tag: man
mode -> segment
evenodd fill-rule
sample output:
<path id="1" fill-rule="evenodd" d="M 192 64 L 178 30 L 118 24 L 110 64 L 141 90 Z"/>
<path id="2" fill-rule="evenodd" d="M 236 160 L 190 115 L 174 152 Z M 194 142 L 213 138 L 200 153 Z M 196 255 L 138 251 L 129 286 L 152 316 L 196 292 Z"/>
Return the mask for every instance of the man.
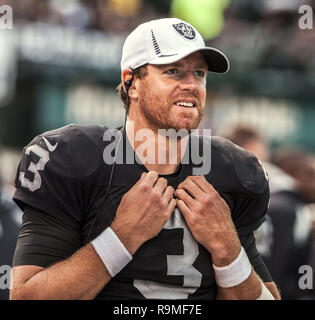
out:
<path id="1" fill-rule="evenodd" d="M 223 139 L 211 140 L 211 171 L 203 176 L 193 176 L 194 163 L 181 161 L 194 156 L 187 151 L 190 142 L 203 140 L 187 134 L 181 139 L 170 137 L 167 141 L 177 147 L 175 161 L 170 161 L 173 149 L 166 146 L 165 161 L 159 161 L 162 148 L 159 129 L 182 129 L 188 133 L 198 126 L 205 107 L 207 71 L 225 73 L 229 67 L 227 58 L 219 50 L 205 47 L 202 37 L 192 26 L 178 19 L 171 18 L 151 21 L 136 28 L 125 41 L 121 60 L 123 97 L 128 114 L 128 119 L 116 147 L 131 150 L 138 161 L 132 164 L 120 163 L 119 151 L 114 151 L 116 163 L 108 165 L 108 148 L 111 143 L 109 130 L 96 126 L 70 126 L 46 133 L 36 138 L 26 147 L 18 170 L 15 199 L 24 211 L 23 225 L 20 232 L 14 262 L 12 299 L 254 299 L 271 299 L 279 297 L 277 290 L 255 247 L 253 232 L 263 221 L 269 198 L 268 183 L 256 158 Z M 141 152 L 140 142 L 132 136 L 149 129 L 145 151 Z M 260 274 L 265 284 L 260 279 L 255 270 Z"/>
<path id="2" fill-rule="evenodd" d="M 271 255 L 269 263 L 270 268 L 276 270 L 275 278 L 279 278 L 279 283 L 284 289 L 283 299 L 309 299 L 313 300 L 315 295 L 315 290 L 309 288 L 306 290 L 300 284 L 301 275 L 300 270 L 301 266 L 306 265 L 311 266 L 314 270 L 314 217 L 310 206 L 315 202 L 315 170 L 312 157 L 307 152 L 297 148 L 278 149 L 273 156 L 273 163 L 292 179 L 296 182 L 294 188 L 291 193 L 287 192 L 287 199 L 283 199 L 279 196 L 275 199 L 276 209 L 286 208 L 291 213 L 286 220 L 286 225 L 281 220 L 281 216 L 275 221 L 279 227 L 279 233 L 278 238 L 275 237 L 274 255 L 279 253 L 277 240 L 280 238 L 286 240 L 279 258 L 273 260 Z M 277 259 L 281 259 L 282 256 L 284 261 L 277 266 Z M 289 276 L 296 281 L 288 281 Z M 291 260 L 285 257 L 286 252 Z"/>
<path id="3" fill-rule="evenodd" d="M 311 201 L 314 196 L 315 191 L 314 184 L 314 169 L 307 154 L 299 150 L 288 150 L 276 151 L 273 156 L 274 163 L 268 162 L 269 158 L 269 153 L 266 142 L 255 129 L 245 125 L 240 125 L 233 128 L 226 136 L 231 141 L 236 144 L 253 153 L 262 161 L 270 179 L 270 205 L 267 214 L 266 221 L 255 233 L 257 247 L 280 290 L 281 294 L 283 300 L 294 300 L 304 298 L 309 293 L 299 287 L 299 280 L 301 276 L 299 272 L 299 268 L 304 265 L 308 265 L 312 247 L 312 240 L 311 236 L 312 222 L 311 216 L 308 208 L 306 204 Z"/>
<path id="4" fill-rule="evenodd" d="M 252 127 L 248 125 L 239 124 L 234 127 L 230 128 L 230 130 L 224 134 L 224 137 L 239 146 L 255 154 L 261 162 L 267 162 L 270 156 L 269 153 L 269 149 L 266 142 L 262 137 L 257 130 Z"/>

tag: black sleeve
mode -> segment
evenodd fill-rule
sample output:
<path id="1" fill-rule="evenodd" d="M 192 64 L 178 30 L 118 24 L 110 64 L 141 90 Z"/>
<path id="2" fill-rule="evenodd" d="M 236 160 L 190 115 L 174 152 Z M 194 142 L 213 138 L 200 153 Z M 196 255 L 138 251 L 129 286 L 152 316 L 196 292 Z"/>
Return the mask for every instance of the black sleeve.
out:
<path id="1" fill-rule="evenodd" d="M 35 265 L 43 267 L 47 267 L 52 264 L 65 259 L 70 256 L 81 247 L 81 237 L 80 226 L 73 223 L 71 224 L 61 220 L 56 216 L 51 215 L 29 206 L 25 206 L 22 225 L 19 232 L 18 238 L 13 261 L 13 266 L 24 265 Z"/>
<path id="2" fill-rule="evenodd" d="M 234 211 L 234 215 L 232 215 L 234 222 L 237 231 L 240 236 L 249 234 L 257 230 L 266 219 L 266 214 L 268 209 L 270 197 L 269 185 L 267 184 L 265 189 L 262 193 L 258 194 L 250 194 L 252 195 L 244 194 L 239 194 L 237 203 Z"/>
<path id="3" fill-rule="evenodd" d="M 253 233 L 251 233 L 245 236 L 241 236 L 240 239 L 241 243 L 244 248 L 251 263 L 255 271 L 259 276 L 262 280 L 264 282 L 269 282 L 273 281 L 270 273 L 268 269 L 258 251 L 256 247 L 256 245 L 255 238 Z"/>
<path id="4" fill-rule="evenodd" d="M 24 212 L 24 205 L 29 205 L 49 214 L 64 216 L 70 220 L 82 221 L 86 212 L 88 197 L 85 191 L 85 186 L 88 180 L 95 172 L 98 166 L 99 152 L 89 137 L 79 127 L 71 125 L 34 137 L 33 141 L 24 148 L 21 160 L 18 167 L 15 182 L 16 191 L 13 198 Z"/>
<path id="5" fill-rule="evenodd" d="M 235 165 L 235 171 L 240 183 L 240 189 L 243 191 L 238 194 L 236 202 L 236 206 L 232 215 L 235 225 L 239 235 L 247 235 L 257 230 L 266 219 L 266 214 L 268 209 L 270 198 L 269 180 L 266 171 L 257 157 L 253 154 L 247 152 L 246 157 L 243 154 L 244 160 L 239 159 Z"/>

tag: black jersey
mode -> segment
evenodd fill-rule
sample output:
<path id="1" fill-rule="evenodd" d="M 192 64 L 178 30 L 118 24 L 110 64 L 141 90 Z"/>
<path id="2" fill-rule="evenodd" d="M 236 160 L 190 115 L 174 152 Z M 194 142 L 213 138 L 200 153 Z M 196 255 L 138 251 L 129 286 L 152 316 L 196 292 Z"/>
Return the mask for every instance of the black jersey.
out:
<path id="1" fill-rule="evenodd" d="M 312 248 L 311 221 L 309 210 L 297 192 L 293 190 L 281 190 L 271 194 L 271 203 L 267 213 L 268 221 L 262 228 L 257 231 L 261 239 L 257 239 L 258 244 L 263 246 L 261 254 L 269 269 L 281 292 L 282 300 L 296 300 L 312 292 L 301 289 L 299 280 L 302 276 L 299 272 L 300 267 L 309 264 L 309 260 Z"/>
<path id="2" fill-rule="evenodd" d="M 133 164 L 116 163 L 108 195 L 104 204 L 104 198 L 110 178 L 112 166 L 105 163 L 103 154 L 110 141 L 104 141 L 104 134 L 109 129 L 99 126 L 86 126 L 70 125 L 63 128 L 48 132 L 35 138 L 24 150 L 17 174 L 14 199 L 25 212 L 14 260 L 14 265 L 33 264 L 45 267 L 67 257 L 96 237 L 112 222 L 122 197 L 139 179 L 142 173 L 147 171 L 144 165 L 137 161 Z M 187 299 L 216 299 L 216 285 L 212 265 L 211 256 L 207 250 L 194 239 L 180 211 L 176 208 L 170 219 L 158 235 L 141 246 L 134 255 L 132 261 L 104 287 L 96 298 L 103 299 Z M 254 155 L 238 147 L 224 138 L 211 137 L 211 170 L 205 177 L 214 187 L 229 206 L 234 223 L 242 243 L 250 259 L 255 259 L 259 255 L 256 250 L 253 233 L 264 221 L 269 199 L 269 188 L 267 178 L 261 165 Z M 192 175 L 192 163 L 182 163 L 176 173 L 164 176 L 175 189 L 188 176 Z M 264 281 L 272 281 L 262 262 L 256 263 L 257 269 Z M 122 146 L 131 146 L 123 134 Z M 203 139 L 191 135 L 190 139 Z"/>

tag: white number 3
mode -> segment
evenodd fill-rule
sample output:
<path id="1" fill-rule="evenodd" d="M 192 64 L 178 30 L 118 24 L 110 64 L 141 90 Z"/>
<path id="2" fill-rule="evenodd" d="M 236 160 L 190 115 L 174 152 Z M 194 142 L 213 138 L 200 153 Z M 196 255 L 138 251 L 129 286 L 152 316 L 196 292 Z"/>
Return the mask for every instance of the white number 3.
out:
<path id="1" fill-rule="evenodd" d="M 178 208 L 177 207 L 171 217 L 164 227 L 164 229 L 168 229 L 183 228 L 183 239 L 184 255 L 167 255 L 167 275 L 184 275 L 184 282 L 182 287 L 173 285 L 168 285 L 156 282 L 144 280 L 134 280 L 134 285 L 142 294 L 146 299 L 187 299 L 189 294 L 194 293 L 201 285 L 202 274 L 198 270 L 193 267 L 193 265 L 199 254 L 198 244 L 192 235 L 183 217 Z"/>
<path id="2" fill-rule="evenodd" d="M 39 160 L 36 165 L 35 163 L 31 162 L 27 170 L 33 173 L 34 173 L 34 177 L 33 181 L 31 181 L 27 178 L 25 176 L 25 172 L 20 172 L 19 178 L 20 182 L 23 187 L 27 188 L 33 192 L 41 187 L 42 180 L 40 175 L 39 172 L 40 171 L 44 170 L 46 163 L 50 160 L 49 153 L 49 152 L 37 145 L 31 145 L 33 146 L 29 146 L 26 150 L 24 154 L 29 155 L 31 151 L 39 157 Z"/>

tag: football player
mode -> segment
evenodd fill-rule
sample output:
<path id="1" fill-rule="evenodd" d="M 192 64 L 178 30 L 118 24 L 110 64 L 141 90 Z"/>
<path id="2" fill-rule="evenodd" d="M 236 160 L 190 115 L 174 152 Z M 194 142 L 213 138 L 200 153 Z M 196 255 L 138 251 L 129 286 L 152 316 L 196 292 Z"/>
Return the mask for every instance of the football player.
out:
<path id="1" fill-rule="evenodd" d="M 87 126 L 71 125 L 39 135 L 25 148 L 17 173 L 15 199 L 24 212 L 23 223 L 19 235 L 14 260 L 12 299 L 251 299 L 279 299 L 278 291 L 256 249 L 253 233 L 264 221 L 269 199 L 268 181 L 256 157 L 222 138 L 216 137 L 211 139 L 188 134 L 199 125 L 205 108 L 207 72 L 226 73 L 229 68 L 228 58 L 216 48 L 206 47 L 201 36 L 193 26 L 179 19 L 169 18 L 147 22 L 137 27 L 127 38 L 123 48 L 121 64 L 122 80 L 120 91 L 128 116 L 125 126 L 119 129 L 119 138 L 114 151 L 114 162 L 107 161 L 112 142 L 110 130 L 101 126 Z M 169 160 L 173 148 L 166 147 L 166 161 L 158 161 L 158 154 L 162 150 L 160 129 L 184 130 L 188 133 L 181 138 L 167 139 L 178 146 L 175 163 Z M 195 175 L 194 152 L 188 147 L 194 144 L 202 145 L 204 154 L 211 150 L 211 170 L 203 175 Z M 147 152 L 141 152 L 141 142 L 132 137 L 144 129 L 151 131 L 147 138 Z M 125 150 L 130 150 L 136 160 L 133 164 L 126 160 Z"/>

